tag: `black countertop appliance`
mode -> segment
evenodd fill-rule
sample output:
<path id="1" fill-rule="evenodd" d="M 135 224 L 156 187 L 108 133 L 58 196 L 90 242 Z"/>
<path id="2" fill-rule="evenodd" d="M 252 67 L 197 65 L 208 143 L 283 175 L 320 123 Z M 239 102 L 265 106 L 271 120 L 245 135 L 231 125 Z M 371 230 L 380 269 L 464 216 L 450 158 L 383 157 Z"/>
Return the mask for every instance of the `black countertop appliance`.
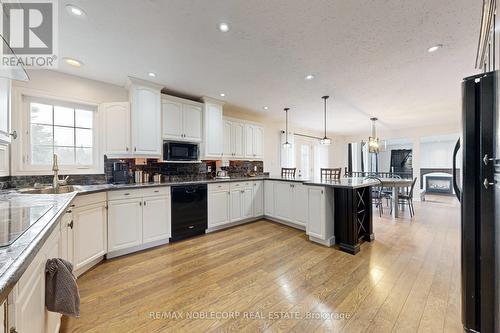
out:
<path id="1" fill-rule="evenodd" d="M 500 126 L 498 70 L 465 78 L 462 84 L 463 101 L 462 110 L 462 123 L 463 127 L 462 142 L 458 141 L 454 151 L 453 175 L 455 192 L 461 204 L 461 252 L 462 308 L 462 322 L 466 332 L 500 332 L 500 170 Z M 462 148 L 462 189 L 459 188 L 457 169 L 455 164 L 457 153 Z"/>
<path id="2" fill-rule="evenodd" d="M 114 162 L 113 165 L 113 183 L 118 184 L 124 184 L 128 183 L 128 164 L 125 162 Z"/>
<path id="3" fill-rule="evenodd" d="M 171 186 L 171 193 L 172 202 L 171 213 L 171 221 L 172 231 L 170 241 L 175 241 L 197 235 L 204 234 L 208 224 L 207 193 L 207 184 L 197 184 L 195 185 L 187 185 Z"/>

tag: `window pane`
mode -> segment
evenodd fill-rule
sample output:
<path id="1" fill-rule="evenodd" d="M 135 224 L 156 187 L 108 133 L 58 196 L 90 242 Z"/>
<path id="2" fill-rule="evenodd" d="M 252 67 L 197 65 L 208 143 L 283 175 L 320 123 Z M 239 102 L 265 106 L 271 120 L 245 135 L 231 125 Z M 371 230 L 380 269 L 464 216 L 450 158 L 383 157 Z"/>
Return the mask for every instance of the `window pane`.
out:
<path id="1" fill-rule="evenodd" d="M 55 152 L 58 156 L 58 161 L 60 165 L 74 165 L 75 163 L 75 150 L 74 148 L 62 147 L 55 147 Z"/>
<path id="2" fill-rule="evenodd" d="M 31 154 L 31 163 L 34 165 L 51 165 L 52 161 L 53 152 L 53 148 L 52 147 L 32 145 Z"/>
<path id="3" fill-rule="evenodd" d="M 79 165 L 92 165 L 93 161 L 92 150 L 92 148 L 77 148 L 76 151 L 76 163 Z"/>
<path id="4" fill-rule="evenodd" d="M 58 146 L 74 146 L 74 129 L 72 128 L 60 127 L 54 126 L 54 144 Z"/>
<path id="5" fill-rule="evenodd" d="M 65 107 L 55 106 L 54 107 L 54 125 L 70 126 L 74 126 L 74 109 Z"/>
<path id="6" fill-rule="evenodd" d="M 77 127 L 76 132 L 76 146 L 79 147 L 92 147 L 93 145 L 93 137 L 92 130 L 88 129 L 78 129 Z"/>
<path id="7" fill-rule="evenodd" d="M 31 144 L 34 145 L 52 145 L 53 143 L 53 139 L 52 126 L 40 125 L 31 124 Z"/>
<path id="8" fill-rule="evenodd" d="M 93 116 L 94 112 L 85 110 L 81 110 L 77 109 L 76 112 L 76 127 L 91 128 L 93 127 Z"/>
<path id="9" fill-rule="evenodd" d="M 52 107 L 53 106 L 44 104 L 36 103 L 30 103 L 31 117 L 31 123 L 46 124 L 52 124 Z"/>

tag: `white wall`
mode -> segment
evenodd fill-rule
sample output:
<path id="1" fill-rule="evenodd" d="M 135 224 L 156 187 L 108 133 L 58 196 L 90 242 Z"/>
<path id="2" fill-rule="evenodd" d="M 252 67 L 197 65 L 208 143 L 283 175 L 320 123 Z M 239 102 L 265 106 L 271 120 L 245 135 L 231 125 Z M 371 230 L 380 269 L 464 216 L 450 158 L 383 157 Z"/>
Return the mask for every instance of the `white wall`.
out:
<path id="1" fill-rule="evenodd" d="M 456 144 L 456 140 L 454 141 L 430 142 L 421 142 L 421 148 L 420 146 L 421 153 L 420 168 L 451 168 L 453 161 L 453 150 Z M 461 165 L 460 160 L 457 161 L 457 165 Z"/>

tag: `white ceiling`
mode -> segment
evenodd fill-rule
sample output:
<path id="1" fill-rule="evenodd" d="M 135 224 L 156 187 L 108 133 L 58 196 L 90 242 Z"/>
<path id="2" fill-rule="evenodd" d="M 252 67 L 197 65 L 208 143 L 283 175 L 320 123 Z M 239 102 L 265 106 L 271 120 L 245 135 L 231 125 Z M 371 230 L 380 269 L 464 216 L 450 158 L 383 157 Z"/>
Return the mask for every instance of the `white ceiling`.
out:
<path id="1" fill-rule="evenodd" d="M 342 135 L 370 131 L 370 115 L 379 117 L 378 127 L 392 129 L 459 122 L 460 113 L 460 79 L 474 73 L 475 50 L 479 32 L 481 1 L 457 0 L 196 0 L 76 0 L 60 2 L 60 56 L 77 58 L 85 64 L 80 70 L 61 63 L 60 71 L 124 86 L 127 75 L 148 79 L 147 72 L 152 71 L 158 75 L 153 81 L 163 84 L 167 89 L 198 97 L 204 95 L 219 98 L 219 93 L 224 92 L 228 103 L 252 111 L 284 118 L 283 107 L 291 107 L 290 120 L 305 128 L 322 129 L 322 95 L 330 94 L 328 130 Z M 79 5 L 89 16 L 83 20 L 70 15 L 62 6 L 68 3 Z M 228 21 L 232 29 L 227 33 L 220 33 L 218 23 Z M 426 49 L 436 44 L 444 44 L 443 49 L 429 54 Z M 309 72 L 317 77 L 310 81 L 303 80 Z"/>

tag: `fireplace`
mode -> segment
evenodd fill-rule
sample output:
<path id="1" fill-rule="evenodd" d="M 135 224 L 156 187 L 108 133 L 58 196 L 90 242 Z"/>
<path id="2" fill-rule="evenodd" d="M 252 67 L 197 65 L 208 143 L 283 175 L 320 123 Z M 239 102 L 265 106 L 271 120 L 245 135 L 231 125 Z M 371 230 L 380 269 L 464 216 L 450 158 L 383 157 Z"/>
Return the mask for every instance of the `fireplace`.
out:
<path id="1" fill-rule="evenodd" d="M 445 176 L 436 176 L 428 174 L 425 178 L 426 179 L 425 188 L 427 193 L 436 193 L 449 194 L 453 194 L 452 179 L 451 175 Z"/>

